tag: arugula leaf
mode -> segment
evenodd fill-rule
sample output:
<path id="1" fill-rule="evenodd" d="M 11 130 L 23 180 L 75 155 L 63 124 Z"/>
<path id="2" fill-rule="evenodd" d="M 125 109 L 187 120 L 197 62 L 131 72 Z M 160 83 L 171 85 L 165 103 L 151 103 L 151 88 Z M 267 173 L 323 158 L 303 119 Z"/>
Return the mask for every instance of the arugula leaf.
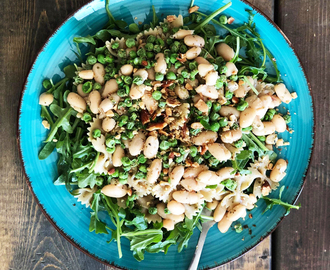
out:
<path id="1" fill-rule="evenodd" d="M 50 125 L 51 128 L 54 124 L 53 120 L 46 106 L 41 105 L 41 118 L 46 119 Z"/>
<path id="2" fill-rule="evenodd" d="M 64 67 L 63 71 L 65 74 L 66 78 L 70 78 L 71 79 L 76 76 L 76 67 L 73 65 L 69 65 L 65 67 Z"/>
<path id="3" fill-rule="evenodd" d="M 157 17 L 154 5 L 152 5 L 152 9 L 153 15 L 152 23 L 153 27 L 157 26 L 159 22 L 158 17 Z"/>
<path id="4" fill-rule="evenodd" d="M 109 20 L 109 25 L 111 25 L 115 24 L 115 20 L 113 16 L 110 11 L 109 6 L 110 0 L 106 0 L 105 5 L 106 10 Z"/>
<path id="5" fill-rule="evenodd" d="M 238 154 L 236 155 L 236 159 L 239 160 L 244 160 L 248 158 L 250 158 L 250 157 L 252 153 L 252 152 L 248 150 L 244 150 L 242 151 Z"/>
<path id="6" fill-rule="evenodd" d="M 137 230 L 146 230 L 148 227 L 146 219 L 145 221 L 145 216 L 144 214 L 140 212 L 140 210 L 133 209 L 129 212 L 135 217 L 131 220 L 125 220 L 125 225 L 128 226 L 135 226 Z"/>
<path id="7" fill-rule="evenodd" d="M 78 180 L 78 184 L 79 188 L 84 188 L 88 186 L 92 187 L 93 189 L 96 183 L 96 181 L 97 175 L 95 174 L 89 173 L 86 169 L 80 172 L 77 172 L 76 175 Z"/>
<path id="8" fill-rule="evenodd" d="M 96 213 L 95 212 L 91 212 L 91 218 L 90 222 L 89 231 L 91 232 L 95 231 L 96 234 L 108 234 L 108 232 L 106 228 L 106 224 L 102 222 L 96 217 Z"/>
<path id="9" fill-rule="evenodd" d="M 78 43 L 76 44 L 84 43 L 88 43 L 94 45 L 96 45 L 96 41 L 95 40 L 92 36 L 89 35 L 85 37 L 75 37 L 73 38 L 73 42 Z"/>
<path id="10" fill-rule="evenodd" d="M 101 190 L 96 191 L 93 195 L 93 199 L 92 203 L 91 208 L 95 213 L 95 218 L 99 221 L 100 221 L 98 215 L 99 210 L 100 206 L 100 202 L 102 197 L 101 196 Z"/>
<path id="11" fill-rule="evenodd" d="M 285 186 L 282 186 L 279 193 L 279 197 L 278 199 L 274 199 L 264 196 L 261 197 L 261 199 L 263 199 L 267 205 L 266 209 L 264 210 L 262 214 L 263 214 L 267 211 L 272 209 L 274 205 L 280 205 L 286 209 L 286 211 L 285 216 L 289 214 L 291 209 L 297 209 L 297 210 L 301 207 L 301 203 L 300 203 L 297 205 L 292 205 L 288 203 L 282 201 L 281 198 Z"/>
<path id="12" fill-rule="evenodd" d="M 52 141 L 47 143 L 42 147 L 42 148 L 39 153 L 38 157 L 40 160 L 44 160 L 45 159 L 52 153 L 55 148 L 56 144 L 57 143 Z"/>

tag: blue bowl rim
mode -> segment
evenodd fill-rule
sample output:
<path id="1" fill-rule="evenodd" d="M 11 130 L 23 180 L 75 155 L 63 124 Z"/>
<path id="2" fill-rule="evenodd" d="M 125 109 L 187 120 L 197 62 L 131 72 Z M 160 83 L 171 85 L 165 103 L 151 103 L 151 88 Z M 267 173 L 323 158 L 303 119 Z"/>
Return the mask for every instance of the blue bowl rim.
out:
<path id="1" fill-rule="evenodd" d="M 38 58 L 48 44 L 50 40 L 57 32 L 70 18 L 95 0 L 91 0 L 77 10 L 70 13 L 64 21 L 55 29 L 53 34 L 49 37 L 39 51 L 26 76 L 22 91 L 20 96 L 20 100 L 17 117 L 17 141 L 19 152 L 19 157 L 21 161 L 27 185 L 34 198 L 41 210 L 48 220 L 57 231 L 69 242 L 79 250 L 90 257 L 104 264 L 104 265 L 112 267 L 117 270 L 129 270 L 129 269 L 111 263 L 92 254 L 86 249 L 82 247 L 71 237 L 58 227 L 41 203 L 33 190 L 30 179 L 25 169 L 21 145 L 21 135 L 19 123 L 21 112 L 23 97 L 26 90 L 27 90 L 28 78 Z M 284 38 L 298 60 L 298 63 L 306 80 L 311 98 L 313 111 L 312 112 L 313 117 L 312 130 L 313 130 L 312 137 L 312 143 L 307 164 L 300 189 L 297 193 L 292 203 L 296 203 L 306 183 L 306 178 L 310 168 L 310 162 L 313 156 L 314 152 L 315 119 L 314 116 L 315 106 L 310 83 L 300 59 L 293 47 L 291 42 L 289 39 L 275 22 L 266 14 L 254 5 L 244 0 L 238 0 L 249 6 L 255 11 L 265 18 Z M 275 231 L 286 216 L 284 214 L 271 229 L 258 239 L 257 243 L 241 251 L 241 253 L 235 258 L 226 260 L 219 264 L 211 268 L 209 267 L 203 268 L 203 270 L 209 270 L 214 269 L 220 266 L 236 260 L 252 249 L 257 246 L 266 238 Z"/>

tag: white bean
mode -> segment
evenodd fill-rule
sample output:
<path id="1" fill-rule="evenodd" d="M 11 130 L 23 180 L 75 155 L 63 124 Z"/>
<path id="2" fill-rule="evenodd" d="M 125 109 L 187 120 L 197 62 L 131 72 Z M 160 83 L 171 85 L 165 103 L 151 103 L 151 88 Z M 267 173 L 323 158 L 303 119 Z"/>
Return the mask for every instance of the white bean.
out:
<path id="1" fill-rule="evenodd" d="M 285 131 L 286 129 L 286 123 L 282 116 L 281 116 L 277 114 L 275 115 L 274 115 L 272 120 L 271 121 L 275 126 L 275 130 L 280 133 Z"/>
<path id="2" fill-rule="evenodd" d="M 164 211 L 166 206 L 165 203 L 158 203 L 156 207 L 157 207 L 157 214 L 161 216 L 162 218 L 167 219 L 173 220 L 176 223 L 182 221 L 184 218 L 184 214 L 177 215 L 171 214 L 173 213 L 167 214 Z"/>
<path id="3" fill-rule="evenodd" d="M 248 92 L 249 91 L 246 85 L 244 83 L 243 85 L 239 85 L 237 90 L 234 91 L 234 93 L 235 97 L 240 98 L 244 98 Z"/>
<path id="4" fill-rule="evenodd" d="M 222 181 L 229 178 L 232 178 L 236 175 L 234 174 L 233 173 L 234 169 L 231 167 L 224 167 L 217 171 L 217 175 L 220 177 L 220 181 Z"/>
<path id="5" fill-rule="evenodd" d="M 159 145 L 159 141 L 157 137 L 155 136 L 149 136 L 144 144 L 144 155 L 149 159 L 156 157 L 158 151 Z"/>
<path id="6" fill-rule="evenodd" d="M 201 145 L 216 141 L 218 137 L 218 134 L 216 132 L 210 131 L 204 131 L 199 133 L 198 132 L 197 136 L 193 137 L 192 140 L 193 144 L 197 145 Z"/>
<path id="7" fill-rule="evenodd" d="M 157 61 L 154 67 L 155 72 L 165 74 L 166 72 L 167 64 L 165 60 L 165 57 L 163 53 L 159 53 L 155 56 L 155 60 Z"/>
<path id="8" fill-rule="evenodd" d="M 275 132 L 275 125 L 271 122 L 267 121 L 263 121 L 265 122 L 262 122 L 264 127 L 263 129 L 259 129 L 253 128 L 252 131 L 256 136 L 263 136 L 271 134 Z"/>
<path id="9" fill-rule="evenodd" d="M 253 194 L 249 194 L 249 198 L 247 202 L 246 208 L 248 209 L 246 210 L 252 210 L 254 207 L 254 205 L 257 201 L 257 199 L 255 195 Z"/>
<path id="10" fill-rule="evenodd" d="M 236 108 L 228 106 L 222 106 L 219 112 L 221 116 L 226 117 L 231 117 L 229 116 L 233 115 L 238 119 L 240 116 L 241 112 L 236 109 Z"/>
<path id="11" fill-rule="evenodd" d="M 208 170 L 208 167 L 205 165 L 201 165 L 197 167 L 190 167 L 186 169 L 185 169 L 184 173 L 183 178 L 193 178 L 197 177 L 199 173 L 205 170 Z"/>
<path id="12" fill-rule="evenodd" d="M 220 56 L 227 62 L 234 58 L 235 54 L 234 50 L 228 45 L 225 43 L 219 43 L 216 47 L 217 52 L 219 56 Z"/>
<path id="13" fill-rule="evenodd" d="M 271 97 L 272 101 L 269 106 L 269 108 L 273 108 L 278 107 L 281 103 L 281 102 L 280 98 L 275 95 L 272 95 Z"/>
<path id="14" fill-rule="evenodd" d="M 194 59 L 196 60 L 195 61 L 199 64 L 197 65 L 204 64 L 210 64 L 210 62 L 204 58 L 202 57 L 198 57 Z"/>
<path id="15" fill-rule="evenodd" d="M 135 100 L 141 98 L 143 96 L 146 89 L 146 86 L 143 84 L 140 85 L 132 84 L 129 95 L 130 95 L 131 99 Z"/>
<path id="16" fill-rule="evenodd" d="M 109 132 L 114 129 L 115 125 L 116 127 L 116 122 L 113 118 L 107 117 L 103 119 L 102 124 L 102 128 L 105 132 Z"/>
<path id="17" fill-rule="evenodd" d="M 175 225 L 173 221 L 174 220 L 168 219 L 163 219 L 163 228 L 164 228 L 169 231 L 173 230 L 174 229 Z"/>
<path id="18" fill-rule="evenodd" d="M 187 59 L 190 60 L 195 59 L 201 52 L 201 48 L 199 47 L 193 47 L 189 49 L 185 54 Z"/>
<path id="19" fill-rule="evenodd" d="M 226 207 L 221 205 L 220 202 L 215 209 L 214 212 L 213 216 L 214 220 L 214 221 L 218 222 L 221 221 L 226 213 Z"/>
<path id="20" fill-rule="evenodd" d="M 222 142 L 227 143 L 232 143 L 240 139 L 241 139 L 242 135 L 242 131 L 239 129 L 235 129 L 237 130 L 230 130 L 222 132 L 221 137 Z"/>
<path id="21" fill-rule="evenodd" d="M 194 33 L 194 30 L 187 30 L 181 29 L 175 33 L 172 37 L 176 39 L 184 39 L 186 36 L 191 35 Z"/>
<path id="22" fill-rule="evenodd" d="M 185 204 L 185 203 L 190 204 L 195 204 L 199 202 L 203 197 L 203 195 L 194 192 L 182 191 L 174 191 L 172 195 L 175 200 L 180 203 Z"/>
<path id="23" fill-rule="evenodd" d="M 127 65 L 123 65 L 120 69 L 120 73 L 121 71 L 122 75 L 129 76 L 132 74 L 133 70 L 133 66 L 130 64 L 125 64 Z"/>
<path id="24" fill-rule="evenodd" d="M 148 167 L 147 177 L 147 181 L 149 184 L 153 184 L 157 181 L 162 169 L 162 160 L 160 159 L 154 159 L 151 164 L 149 168 Z"/>
<path id="25" fill-rule="evenodd" d="M 199 85 L 196 89 L 195 88 L 196 92 L 202 95 L 211 99 L 218 99 L 219 97 L 219 93 L 214 86 L 208 85 Z"/>
<path id="26" fill-rule="evenodd" d="M 101 101 L 101 97 L 100 93 L 96 90 L 94 90 L 89 94 L 88 98 L 90 103 L 90 111 L 91 109 L 92 113 L 97 114 L 99 113 L 99 108 Z"/>
<path id="27" fill-rule="evenodd" d="M 275 85 L 274 89 L 277 95 L 281 101 L 287 104 L 291 102 L 292 98 L 291 94 L 290 93 L 286 87 L 283 83 L 279 83 L 281 84 Z"/>
<path id="28" fill-rule="evenodd" d="M 211 210 L 212 210 L 216 209 L 217 205 L 218 207 L 219 201 L 215 199 L 213 199 L 212 202 L 207 202 L 206 207 Z"/>
<path id="29" fill-rule="evenodd" d="M 207 185 L 199 181 L 197 181 L 193 178 L 186 178 L 180 181 L 180 185 L 186 189 L 186 190 L 191 191 L 199 191 L 205 188 L 206 186 Z"/>
<path id="30" fill-rule="evenodd" d="M 116 198 L 120 198 L 124 197 L 127 193 L 126 187 L 122 185 L 118 185 L 111 184 L 104 186 L 101 190 L 101 192 L 105 195 L 109 197 Z"/>
<path id="31" fill-rule="evenodd" d="M 39 98 L 39 104 L 44 106 L 48 106 L 53 102 L 54 98 L 53 94 L 45 92 L 46 93 L 42 93 Z"/>
<path id="32" fill-rule="evenodd" d="M 171 186 L 177 186 L 181 179 L 184 173 L 184 166 L 180 165 L 175 167 L 174 167 L 172 171 L 170 172 L 169 177 L 171 182 Z"/>
<path id="33" fill-rule="evenodd" d="M 146 69 L 140 69 L 136 71 L 133 75 L 134 77 L 139 76 L 142 78 L 143 82 L 146 80 L 147 80 L 148 76 L 148 71 L 147 73 Z"/>
<path id="34" fill-rule="evenodd" d="M 185 210 L 185 209 L 184 205 L 174 200 L 170 200 L 172 201 L 168 202 L 167 207 L 171 213 L 175 215 L 179 215 L 184 214 Z"/>
<path id="35" fill-rule="evenodd" d="M 208 144 L 208 150 L 214 157 L 220 161 L 225 161 L 231 158 L 231 153 L 223 144 L 215 143 L 211 143 L 213 144 Z"/>
<path id="36" fill-rule="evenodd" d="M 204 47 L 205 43 L 205 41 L 201 36 L 195 35 L 189 35 L 184 37 L 184 42 L 187 46 L 192 47 Z"/>
<path id="37" fill-rule="evenodd" d="M 189 91 L 185 88 L 182 86 L 178 84 L 175 88 L 175 92 L 180 99 L 185 100 L 189 98 Z"/>
<path id="38" fill-rule="evenodd" d="M 218 228 L 221 233 L 223 233 L 227 232 L 230 227 L 232 223 L 233 222 L 229 220 L 225 217 L 219 222 L 218 223 Z"/>
<path id="39" fill-rule="evenodd" d="M 83 84 L 79 84 L 77 87 L 77 92 L 80 96 L 84 98 L 88 96 L 88 93 L 83 92 L 82 88 Z"/>
<path id="40" fill-rule="evenodd" d="M 269 135 L 266 137 L 266 144 L 270 144 L 273 145 L 276 143 L 277 139 L 278 139 L 276 134 L 274 133 Z"/>
<path id="41" fill-rule="evenodd" d="M 129 144 L 129 151 L 132 156 L 138 156 L 141 152 L 143 148 L 144 144 L 145 136 L 142 132 L 139 132 L 139 133 L 135 135 Z"/>
<path id="42" fill-rule="evenodd" d="M 67 100 L 71 107 L 75 110 L 80 113 L 83 113 L 86 109 L 86 102 L 82 97 L 77 94 L 73 92 L 70 92 L 67 97 Z"/>
<path id="43" fill-rule="evenodd" d="M 99 108 L 100 112 L 106 113 L 107 112 L 112 109 L 113 109 L 114 105 L 112 101 L 108 98 L 105 99 L 100 103 Z"/>
<path id="44" fill-rule="evenodd" d="M 254 102 L 258 97 L 257 95 L 253 94 L 253 95 L 246 97 L 245 100 L 249 105 L 250 108 Z"/>
<path id="45" fill-rule="evenodd" d="M 203 171 L 198 175 L 197 179 L 198 181 L 207 185 L 213 185 L 218 184 L 220 183 L 220 179 L 217 174 L 213 171 L 209 171 L 209 170 L 207 171 Z"/>
<path id="46" fill-rule="evenodd" d="M 243 216 L 247 215 L 246 214 L 246 207 L 243 205 L 239 204 L 237 205 L 227 212 L 226 217 L 228 220 L 232 221 L 232 222 L 237 220 Z"/>
<path id="47" fill-rule="evenodd" d="M 208 72 L 212 71 L 213 69 L 214 71 L 214 66 L 211 64 L 199 64 L 198 67 L 198 72 L 199 72 L 198 74 L 202 77 L 206 76 Z"/>
<path id="48" fill-rule="evenodd" d="M 211 71 L 205 76 L 204 80 L 205 79 L 206 86 L 207 85 L 209 85 L 214 86 L 216 84 L 218 77 L 219 79 L 218 72 L 216 71 Z"/>
<path id="49" fill-rule="evenodd" d="M 227 84 L 227 90 L 231 92 L 233 92 L 237 90 L 239 86 L 238 86 L 237 82 L 233 81 L 229 81 Z"/>
<path id="50" fill-rule="evenodd" d="M 274 166 L 270 174 L 270 179 L 275 182 L 279 182 L 280 181 L 284 178 L 286 174 L 285 172 L 287 168 L 287 162 L 283 159 L 279 159 Z"/>
<path id="51" fill-rule="evenodd" d="M 231 77 L 229 76 L 236 75 L 238 72 L 238 70 L 235 64 L 230 62 L 227 62 L 225 66 L 227 67 L 227 72 L 225 73 L 226 77 Z"/>
<path id="52" fill-rule="evenodd" d="M 151 69 L 147 69 L 148 75 L 148 79 L 154 81 L 155 79 L 155 72 L 154 68 L 149 68 Z"/>
<path id="53" fill-rule="evenodd" d="M 78 72 L 78 76 L 83 79 L 88 80 L 92 80 L 94 78 L 94 74 L 93 70 L 82 70 Z"/>
<path id="54" fill-rule="evenodd" d="M 93 69 L 94 77 L 95 82 L 100 83 L 102 85 L 104 85 L 105 81 L 104 77 L 105 75 L 105 71 L 104 67 L 101 63 L 97 63 L 93 65 Z"/>
<path id="55" fill-rule="evenodd" d="M 113 163 L 114 167 L 118 167 L 122 166 L 122 162 L 121 160 L 125 155 L 124 149 L 119 145 L 117 145 L 113 154 Z"/>
<path id="56" fill-rule="evenodd" d="M 112 94 L 117 92 L 118 88 L 118 85 L 116 79 L 111 79 L 105 83 L 104 89 L 102 93 L 102 98 L 105 98 Z"/>
<path id="57" fill-rule="evenodd" d="M 254 108 L 248 107 L 250 108 L 246 108 L 243 112 L 240 113 L 240 117 L 239 122 L 241 128 L 246 128 L 252 125 L 256 116 L 257 112 Z"/>

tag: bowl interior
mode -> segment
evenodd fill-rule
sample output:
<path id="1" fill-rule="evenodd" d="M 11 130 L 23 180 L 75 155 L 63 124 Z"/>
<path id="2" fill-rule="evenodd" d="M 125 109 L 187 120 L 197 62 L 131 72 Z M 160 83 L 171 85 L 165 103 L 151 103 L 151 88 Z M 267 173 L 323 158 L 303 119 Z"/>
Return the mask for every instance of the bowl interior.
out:
<path id="1" fill-rule="evenodd" d="M 47 159 L 42 161 L 38 160 L 38 152 L 47 133 L 41 124 L 40 109 L 38 98 L 42 90 L 41 85 L 44 78 L 52 78 L 55 83 L 64 75 L 60 69 L 72 62 L 78 62 L 74 52 L 76 48 L 72 41 L 73 37 L 80 36 L 92 35 L 104 26 L 107 20 L 103 1 L 98 0 L 84 6 L 64 23 L 49 40 L 37 58 L 28 76 L 23 95 L 20 111 L 19 126 L 20 146 L 25 170 L 33 191 L 43 208 L 59 229 L 83 249 L 98 258 L 121 268 L 134 269 L 170 269 L 186 269 L 193 255 L 199 234 L 197 230 L 192 237 L 187 248 L 180 253 L 176 252 L 176 247 L 171 247 L 167 255 L 161 254 L 146 254 L 144 261 L 139 263 L 133 257 L 129 249 L 129 242 L 124 240 L 122 244 L 123 252 L 123 259 L 118 259 L 116 243 L 107 244 L 106 241 L 110 239 L 110 235 L 97 235 L 88 231 L 90 216 L 90 211 L 80 204 L 66 190 L 64 186 L 53 186 L 53 180 L 57 175 L 56 161 L 58 156 L 54 153 Z M 290 146 L 283 148 L 277 153 L 289 161 L 287 177 L 280 183 L 290 187 L 284 191 L 282 199 L 291 203 L 296 199 L 302 187 L 304 175 L 308 166 L 313 140 L 313 109 L 307 81 L 301 66 L 295 54 L 284 37 L 265 17 L 258 13 L 254 16 L 257 28 L 267 47 L 273 54 L 276 59 L 284 81 L 289 90 L 297 92 L 298 98 L 288 106 L 281 106 L 281 112 L 289 109 L 292 116 L 292 122 L 288 125 L 295 131 L 291 134 L 287 132 L 281 137 L 290 142 Z M 248 218 L 242 223 L 252 230 L 244 229 L 240 235 L 233 230 L 221 235 L 216 226 L 210 230 L 200 262 L 200 268 L 210 268 L 226 262 L 237 257 L 255 245 L 272 231 L 284 215 L 285 211 L 282 207 L 278 206 L 262 215 L 265 204 L 259 200 L 258 207 L 251 211 L 253 218 Z M 178 14 L 187 15 L 187 8 L 190 4 L 190 0 L 176 1 L 170 0 L 132 1 L 112 0 L 109 8 L 116 19 L 123 19 L 128 23 L 150 21 L 151 17 L 151 5 L 154 5 L 159 18 L 171 14 Z M 233 6 L 224 13 L 235 17 L 235 23 L 240 23 L 248 19 L 247 9 L 252 9 L 247 4 L 238 0 L 233 0 Z M 194 4 L 199 6 L 201 11 L 208 14 L 228 2 L 223 0 L 215 0 L 203 1 L 197 0 Z M 276 196 L 278 191 L 271 195 Z"/>

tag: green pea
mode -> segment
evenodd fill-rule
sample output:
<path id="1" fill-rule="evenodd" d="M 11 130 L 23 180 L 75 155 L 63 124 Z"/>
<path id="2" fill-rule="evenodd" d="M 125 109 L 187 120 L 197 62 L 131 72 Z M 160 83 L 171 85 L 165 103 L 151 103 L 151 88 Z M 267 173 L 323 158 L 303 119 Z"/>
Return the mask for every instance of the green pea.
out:
<path id="1" fill-rule="evenodd" d="M 200 164 L 204 161 L 203 157 L 199 154 L 198 154 L 193 158 L 194 162 L 198 162 L 196 163 Z"/>
<path id="2" fill-rule="evenodd" d="M 141 164 L 147 163 L 146 162 L 147 160 L 143 154 L 140 154 L 138 158 L 138 162 Z"/>
<path id="3" fill-rule="evenodd" d="M 177 69 L 182 66 L 182 63 L 179 61 L 175 62 L 175 65 L 174 65 L 176 69 Z"/>
<path id="4" fill-rule="evenodd" d="M 194 157 L 197 155 L 198 151 L 197 147 L 195 146 L 190 146 L 190 154 L 193 158 Z"/>
<path id="5" fill-rule="evenodd" d="M 133 50 L 132 49 L 129 53 L 130 58 L 132 58 L 132 59 L 136 57 L 137 55 L 137 53 Z"/>
<path id="6" fill-rule="evenodd" d="M 229 91 L 226 91 L 225 94 L 225 98 L 228 100 L 232 99 L 233 95 L 233 93 Z"/>
<path id="7" fill-rule="evenodd" d="M 291 121 L 291 116 L 289 115 L 284 115 L 283 118 L 284 119 L 286 124 L 289 124 Z"/>
<path id="8" fill-rule="evenodd" d="M 50 80 L 48 79 L 44 79 L 46 80 L 43 80 L 42 84 L 44 88 L 48 90 L 52 88 L 52 84 Z"/>
<path id="9" fill-rule="evenodd" d="M 218 78 L 215 85 L 216 89 L 221 89 L 219 88 L 223 87 L 223 82 L 219 79 Z"/>
<path id="10" fill-rule="evenodd" d="M 178 75 L 177 79 L 180 85 L 181 83 L 181 85 L 184 84 L 185 80 L 182 75 Z"/>
<path id="11" fill-rule="evenodd" d="M 206 103 L 209 109 L 209 111 L 212 107 L 212 101 L 208 100 Z"/>
<path id="12" fill-rule="evenodd" d="M 130 117 L 131 120 L 134 121 L 137 119 L 138 115 L 134 112 L 133 112 Z"/>
<path id="13" fill-rule="evenodd" d="M 127 157 L 123 157 L 122 156 L 121 161 L 124 167 L 125 166 L 129 166 L 131 163 L 130 159 Z"/>
<path id="14" fill-rule="evenodd" d="M 106 151 L 112 154 L 113 153 L 115 152 L 116 147 L 114 146 L 110 147 L 106 147 Z"/>
<path id="15" fill-rule="evenodd" d="M 227 118 L 223 117 L 222 119 L 221 117 L 219 121 L 220 127 L 224 127 L 228 125 L 228 121 Z"/>
<path id="16" fill-rule="evenodd" d="M 135 178 L 138 179 L 145 179 L 146 176 L 145 173 L 141 172 L 137 172 L 135 175 Z"/>
<path id="17" fill-rule="evenodd" d="M 234 224 L 234 228 L 236 232 L 237 233 L 241 233 L 243 230 L 243 228 L 241 224 L 239 223 L 235 225 Z"/>
<path id="18" fill-rule="evenodd" d="M 218 112 L 221 108 L 221 104 L 218 102 L 214 102 L 212 105 L 212 109 L 214 112 Z"/>
<path id="19" fill-rule="evenodd" d="M 232 75 L 231 77 L 230 75 L 230 80 L 235 81 L 239 80 L 238 79 L 238 76 L 236 75 Z"/>
<path id="20" fill-rule="evenodd" d="M 87 63 L 91 65 L 93 65 L 97 62 L 97 58 L 95 56 L 91 55 L 90 54 L 87 58 Z"/>
<path id="21" fill-rule="evenodd" d="M 222 24 L 227 24 L 228 20 L 226 15 L 221 15 L 219 18 L 219 22 Z"/>
<path id="22" fill-rule="evenodd" d="M 156 36 L 152 35 L 149 35 L 147 39 L 147 43 L 154 43 L 156 40 Z"/>
<path id="23" fill-rule="evenodd" d="M 140 57 L 136 57 L 135 59 L 134 57 L 133 64 L 135 65 L 139 65 L 141 62 L 142 61 Z"/>
<path id="24" fill-rule="evenodd" d="M 209 161 L 210 166 L 214 167 L 218 165 L 218 164 L 221 162 L 214 157 L 212 156 L 208 159 L 208 163 Z"/>
<path id="25" fill-rule="evenodd" d="M 189 50 L 188 49 L 186 45 L 181 45 L 179 51 L 184 54 L 185 53 Z"/>
<path id="26" fill-rule="evenodd" d="M 227 180 L 224 180 L 220 183 L 225 186 L 228 190 L 233 191 L 235 190 L 237 186 L 237 182 L 235 180 L 229 179 L 225 179 Z"/>
<path id="27" fill-rule="evenodd" d="M 93 87 L 93 85 L 91 81 L 88 81 L 84 83 L 82 87 L 82 91 L 87 94 L 88 93 L 92 91 Z"/>
<path id="28" fill-rule="evenodd" d="M 156 40 L 156 44 L 162 47 L 165 45 L 165 44 L 162 38 L 157 38 Z"/>
<path id="29" fill-rule="evenodd" d="M 146 52 L 144 48 L 140 48 L 137 52 L 137 54 L 139 57 L 143 57 L 146 56 Z"/>
<path id="30" fill-rule="evenodd" d="M 164 211 L 165 214 L 171 214 L 170 210 L 167 208 L 165 208 Z"/>
<path id="31" fill-rule="evenodd" d="M 155 91 L 152 93 L 152 97 L 156 100 L 160 100 L 162 96 L 162 93 L 159 91 Z"/>
<path id="32" fill-rule="evenodd" d="M 128 120 L 128 116 L 126 115 L 122 115 L 118 120 L 118 125 L 121 127 L 125 125 L 126 123 L 127 125 Z"/>
<path id="33" fill-rule="evenodd" d="M 126 92 L 125 89 L 120 89 L 117 91 L 117 95 L 120 97 L 125 97 L 126 96 Z"/>
<path id="34" fill-rule="evenodd" d="M 178 157 L 176 157 L 175 161 L 176 163 L 180 163 L 183 162 L 184 158 L 184 156 L 182 155 Z"/>
<path id="35" fill-rule="evenodd" d="M 97 178 L 96 176 L 95 183 L 97 186 L 102 186 L 104 180 L 103 177 L 98 176 Z"/>
<path id="36" fill-rule="evenodd" d="M 166 105 L 166 101 L 160 101 L 158 105 L 160 108 L 164 108 Z"/>
<path id="37" fill-rule="evenodd" d="M 126 46 L 129 48 L 131 48 L 135 46 L 135 40 L 132 38 L 128 38 L 126 41 Z"/>
<path id="38" fill-rule="evenodd" d="M 162 141 L 160 144 L 160 149 L 165 151 L 166 150 L 170 148 L 171 146 L 171 144 L 167 141 Z"/>
<path id="39" fill-rule="evenodd" d="M 122 49 L 119 49 L 117 55 L 118 53 L 118 57 L 122 58 L 126 58 L 127 57 L 126 50 Z"/>
<path id="40" fill-rule="evenodd" d="M 164 77 L 165 76 L 161 73 L 158 73 L 158 71 L 155 75 L 155 80 L 158 81 L 163 81 Z"/>
<path id="41" fill-rule="evenodd" d="M 197 69 L 198 65 L 199 64 L 195 61 L 193 61 L 189 63 L 189 69 L 192 70 L 193 70 Z"/>
<path id="42" fill-rule="evenodd" d="M 92 120 L 92 116 L 87 112 L 85 112 L 82 117 L 81 119 L 87 123 L 91 121 Z"/>
<path id="43" fill-rule="evenodd" d="M 128 172 L 122 171 L 124 172 L 119 172 L 119 179 L 120 179 L 124 180 L 128 178 Z"/>
<path id="44" fill-rule="evenodd" d="M 169 80 L 176 80 L 176 76 L 174 72 L 171 71 L 167 73 L 166 78 Z"/>
<path id="45" fill-rule="evenodd" d="M 210 117 L 211 122 L 212 121 L 215 121 L 219 119 L 220 117 L 220 115 L 218 113 L 212 112 L 209 117 Z"/>
<path id="46" fill-rule="evenodd" d="M 235 142 L 234 141 L 234 146 L 237 148 L 242 148 L 244 143 L 245 142 L 241 139 L 239 140 Z"/>
<path id="47" fill-rule="evenodd" d="M 102 64 L 105 64 L 106 63 L 105 58 L 106 57 L 102 54 L 99 54 L 97 57 L 97 61 Z"/>
<path id="48" fill-rule="evenodd" d="M 181 72 L 182 77 L 185 78 L 189 78 L 190 76 L 190 74 L 187 69 L 183 69 Z"/>
<path id="49" fill-rule="evenodd" d="M 118 49 L 120 44 L 118 43 L 120 42 L 113 42 L 111 46 L 112 49 Z"/>
<path id="50" fill-rule="evenodd" d="M 159 45 L 154 45 L 153 51 L 156 53 L 162 52 L 161 51 L 161 46 Z"/>
<path id="51" fill-rule="evenodd" d="M 177 62 L 177 60 L 178 54 L 174 53 L 176 54 L 171 54 L 170 58 L 170 62 L 173 64 Z"/>
<path id="52" fill-rule="evenodd" d="M 114 62 L 114 58 L 110 55 L 108 55 L 105 57 L 105 61 L 108 63 L 110 63 L 110 64 Z"/>
<path id="53" fill-rule="evenodd" d="M 155 207 L 150 207 L 148 210 L 149 214 L 153 215 L 157 214 L 157 208 Z"/>
<path id="54" fill-rule="evenodd" d="M 202 131 L 200 130 L 202 129 L 190 129 L 190 134 L 194 136 L 195 136 Z"/>
<path id="55" fill-rule="evenodd" d="M 100 90 L 102 88 L 101 84 L 96 82 L 95 84 L 94 82 L 93 89 L 98 90 Z"/>
<path id="56" fill-rule="evenodd" d="M 173 39 L 170 38 L 166 39 L 167 46 L 168 45 L 174 44 L 172 43 L 174 42 Z"/>
<path id="57" fill-rule="evenodd" d="M 115 141 L 113 137 L 111 136 L 112 137 L 108 137 L 106 140 L 106 146 L 111 147 L 113 147 L 115 145 Z"/>
<path id="58" fill-rule="evenodd" d="M 249 105 L 246 101 L 242 99 L 238 104 L 237 109 L 239 111 L 244 111 L 248 106 Z"/>
<path id="59" fill-rule="evenodd" d="M 220 73 L 224 74 L 228 71 L 228 67 L 226 66 L 222 66 L 220 69 Z"/>
<path id="60" fill-rule="evenodd" d="M 133 83 L 137 85 L 139 85 L 143 84 L 144 81 L 142 77 L 140 76 L 135 76 L 133 80 Z"/>
<path id="61" fill-rule="evenodd" d="M 191 80 L 195 80 L 195 76 L 198 74 L 198 70 L 196 69 L 194 70 L 192 70 L 190 74 L 190 78 Z"/>
<path id="62" fill-rule="evenodd" d="M 178 143 L 176 139 L 170 139 L 169 142 L 172 147 L 175 147 Z"/>
<path id="63" fill-rule="evenodd" d="M 125 76 L 124 79 L 124 83 L 129 85 L 132 84 L 132 78 L 129 76 Z"/>
<path id="64" fill-rule="evenodd" d="M 101 137 L 101 130 L 99 129 L 94 129 L 92 133 L 93 137 L 96 138 L 97 138 Z"/>
<path id="65" fill-rule="evenodd" d="M 170 44 L 171 52 L 175 53 L 179 51 L 179 47 L 175 44 L 173 43 L 171 46 Z"/>
<path id="66" fill-rule="evenodd" d="M 127 123 L 126 127 L 128 130 L 132 130 L 134 128 L 135 124 L 135 122 L 131 121 Z"/>
<path id="67" fill-rule="evenodd" d="M 147 43 L 145 46 L 145 50 L 150 52 L 154 50 L 153 49 L 154 45 L 151 43 Z"/>
<path id="68" fill-rule="evenodd" d="M 135 136 L 134 135 L 133 131 L 129 131 L 127 132 L 126 133 L 128 138 L 131 139 Z"/>

